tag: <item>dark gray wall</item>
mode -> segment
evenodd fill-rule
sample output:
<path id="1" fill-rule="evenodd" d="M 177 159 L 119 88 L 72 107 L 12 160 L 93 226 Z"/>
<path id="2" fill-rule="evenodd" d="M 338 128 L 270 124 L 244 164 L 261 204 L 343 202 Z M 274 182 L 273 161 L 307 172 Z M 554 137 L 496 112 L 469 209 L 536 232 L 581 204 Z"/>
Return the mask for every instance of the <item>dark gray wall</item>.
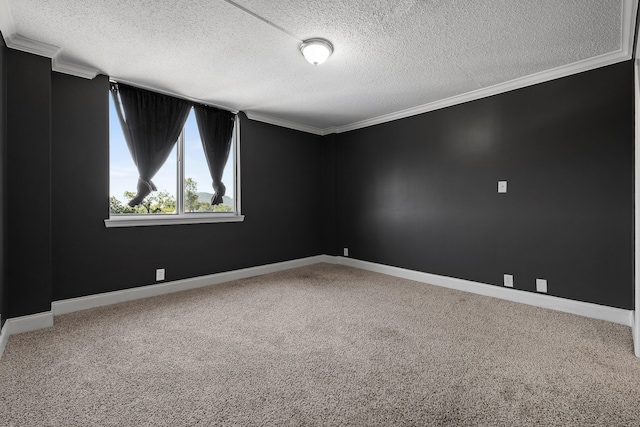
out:
<path id="1" fill-rule="evenodd" d="M 628 62 L 418 116 L 344 134 L 320 137 L 253 121 L 242 115 L 242 157 L 243 223 L 209 224 L 106 229 L 103 220 L 108 216 L 108 79 L 102 75 L 91 81 L 51 72 L 49 59 L 5 49 L 6 93 L 6 168 L 5 303 L 8 318 L 47 311 L 52 301 L 153 284 L 155 268 L 165 268 L 168 281 L 322 254 L 340 254 L 345 246 L 355 258 L 499 285 L 505 272 L 515 275 L 516 288 L 533 291 L 536 277 L 548 278 L 551 295 L 632 309 L 633 177 L 633 89 L 632 62 Z M 509 194 L 497 195 L 496 182 L 508 179 Z"/>
<path id="2" fill-rule="evenodd" d="M 353 258 L 502 286 L 503 274 L 514 274 L 515 288 L 534 292 L 536 278 L 547 278 L 550 295 L 630 309 L 633 305 L 633 65 L 630 61 L 414 117 L 337 135 L 337 200 L 339 248 L 348 247 Z M 497 194 L 497 181 L 508 180 L 508 194 Z"/>
<path id="3" fill-rule="evenodd" d="M 0 328 L 2 328 L 7 317 L 8 309 L 6 297 L 5 258 L 6 253 L 5 246 L 5 204 L 4 200 L 5 196 L 5 178 L 6 166 L 5 162 L 6 152 L 6 79 L 5 58 L 7 49 L 3 37 L 0 33 Z"/>
<path id="4" fill-rule="evenodd" d="M 166 268 L 166 280 L 170 281 L 322 254 L 322 230 L 317 226 L 322 220 L 322 165 L 318 160 L 322 154 L 322 137 L 252 121 L 241 115 L 242 209 L 247 219 L 242 223 L 229 223 L 105 229 L 103 220 L 108 216 L 109 179 L 108 134 L 108 79 L 102 75 L 90 81 L 53 72 L 52 84 L 53 136 L 53 301 L 155 283 L 155 268 Z"/>
<path id="5" fill-rule="evenodd" d="M 51 159 L 50 151 L 51 105 L 51 63 L 49 59 L 9 49 L 6 53 L 7 104 L 6 185 L 6 270 L 8 309 L 8 317 L 14 317 L 51 310 L 52 283 L 51 278 Z"/>
<path id="6" fill-rule="evenodd" d="M 336 147 L 336 133 L 323 137 L 323 155 L 322 159 L 323 179 L 323 191 L 322 195 L 323 217 L 322 227 L 323 235 L 323 246 L 325 254 L 335 256 L 340 254 L 338 251 L 337 226 L 338 207 L 336 203 L 337 190 L 336 169 L 337 162 Z"/>

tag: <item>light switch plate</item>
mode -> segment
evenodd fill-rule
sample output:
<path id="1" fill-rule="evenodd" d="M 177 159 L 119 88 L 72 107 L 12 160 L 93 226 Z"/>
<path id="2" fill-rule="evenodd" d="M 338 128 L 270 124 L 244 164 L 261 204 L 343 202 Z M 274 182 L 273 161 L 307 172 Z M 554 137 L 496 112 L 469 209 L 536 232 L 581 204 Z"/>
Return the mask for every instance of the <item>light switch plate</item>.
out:
<path id="1" fill-rule="evenodd" d="M 536 291 L 539 292 L 543 293 L 547 293 L 547 280 L 545 279 L 536 279 Z"/>
<path id="2" fill-rule="evenodd" d="M 498 181 L 498 193 L 507 193 L 507 181 Z"/>

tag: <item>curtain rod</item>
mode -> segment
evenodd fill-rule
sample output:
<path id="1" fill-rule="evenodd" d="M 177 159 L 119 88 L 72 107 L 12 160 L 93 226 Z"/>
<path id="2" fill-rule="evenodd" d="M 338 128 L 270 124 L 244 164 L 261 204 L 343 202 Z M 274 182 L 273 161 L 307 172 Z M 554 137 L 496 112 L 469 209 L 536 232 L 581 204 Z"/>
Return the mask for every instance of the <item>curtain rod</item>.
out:
<path id="1" fill-rule="evenodd" d="M 112 83 L 120 83 L 151 91 L 181 99 L 192 102 L 197 103 L 208 106 L 219 108 L 230 112 L 237 115 L 240 111 L 218 104 L 213 103 L 209 101 L 204 101 L 200 99 L 188 97 L 177 93 L 155 87 L 154 86 L 146 85 L 124 79 L 120 79 L 115 77 L 109 77 L 109 81 Z"/>

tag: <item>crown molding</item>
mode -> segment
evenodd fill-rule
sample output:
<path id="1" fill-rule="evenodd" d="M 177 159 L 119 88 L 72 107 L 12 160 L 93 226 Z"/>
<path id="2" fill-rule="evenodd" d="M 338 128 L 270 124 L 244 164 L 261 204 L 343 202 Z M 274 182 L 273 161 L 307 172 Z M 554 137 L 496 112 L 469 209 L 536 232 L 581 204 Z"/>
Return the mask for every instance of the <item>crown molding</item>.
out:
<path id="1" fill-rule="evenodd" d="M 99 70 L 60 59 L 61 49 L 57 46 L 30 39 L 18 34 L 5 36 L 5 42 L 7 47 L 32 54 L 45 57 L 50 58 L 52 62 L 52 70 L 58 72 L 87 79 L 93 79 L 99 72 Z"/>
<path id="2" fill-rule="evenodd" d="M 5 37 L 5 41 L 8 47 L 17 50 L 45 57 L 52 58 L 57 54 L 60 49 L 59 47 L 38 41 L 30 39 L 19 34 L 12 34 Z"/>
<path id="3" fill-rule="evenodd" d="M 622 0 L 620 43 L 620 50 L 588 59 L 541 72 L 488 87 L 457 95 L 448 98 L 349 124 L 341 126 L 328 128 L 316 128 L 263 115 L 254 115 L 256 120 L 304 131 L 320 135 L 327 135 L 333 133 L 341 133 L 368 127 L 425 113 L 522 88 L 610 65 L 632 59 L 634 51 L 638 52 L 639 47 L 634 45 L 635 33 L 637 24 L 636 19 L 638 7 L 638 0 Z"/>
<path id="4" fill-rule="evenodd" d="M 87 79 L 93 79 L 99 72 L 99 70 L 60 59 L 61 49 L 57 46 L 48 44 L 27 38 L 17 34 L 13 34 L 5 39 L 8 47 L 14 49 L 33 54 L 50 58 L 52 62 L 52 70 L 58 72 Z"/>
<path id="5" fill-rule="evenodd" d="M 291 121 L 249 111 L 245 111 L 245 113 L 249 119 L 265 123 L 300 131 L 321 136 L 327 135 L 331 133 L 335 133 L 335 128 L 319 128 Z"/>
<path id="6" fill-rule="evenodd" d="M 637 58 L 640 51 L 637 40 L 634 46 L 634 41 L 637 23 L 636 18 L 639 0 L 622 0 L 620 44 L 620 50 L 585 60 L 541 72 L 488 87 L 384 115 L 337 127 L 320 128 L 268 115 L 246 111 L 249 119 L 322 136 L 334 133 L 342 133 L 405 118 L 518 89 L 632 59 L 635 51 Z M 53 71 L 90 79 L 94 78 L 100 71 L 93 68 L 60 59 L 61 48 L 56 46 L 30 39 L 17 33 L 7 0 L 0 0 L 0 28 L 7 47 L 34 54 L 51 58 Z"/>
<path id="7" fill-rule="evenodd" d="M 326 128 L 317 128 L 264 115 L 247 113 L 249 118 L 268 123 L 298 130 L 323 136 L 333 133 L 343 133 L 410 117 L 464 103 L 523 88 L 602 67 L 632 59 L 634 31 L 630 31 L 631 37 L 622 37 L 624 49 L 559 67 L 512 80 L 429 103 L 341 126 Z M 624 3 L 633 3 L 635 11 L 637 6 L 637 0 Z M 635 24 L 628 24 L 627 28 L 635 28 Z"/>
<path id="8" fill-rule="evenodd" d="M 81 65 L 70 62 L 65 61 L 60 59 L 60 49 L 57 54 L 52 58 L 52 70 L 58 72 L 75 76 L 91 80 L 99 74 L 99 70 L 94 68 Z"/>
<path id="9" fill-rule="evenodd" d="M 65 61 L 60 58 L 61 51 L 60 47 L 35 40 L 23 36 L 18 33 L 9 7 L 8 0 L 0 0 L 0 29 L 7 47 L 13 49 L 45 57 L 50 58 L 52 62 L 52 70 L 58 72 L 88 79 L 93 79 L 99 72 L 99 70 L 71 62 Z"/>
<path id="10" fill-rule="evenodd" d="M 571 64 L 509 81 L 458 95 L 441 100 L 377 117 L 334 128 L 336 133 L 340 133 L 372 126 L 421 114 L 480 99 L 549 81 L 613 64 L 631 59 L 631 51 L 625 52 L 619 51 Z"/>

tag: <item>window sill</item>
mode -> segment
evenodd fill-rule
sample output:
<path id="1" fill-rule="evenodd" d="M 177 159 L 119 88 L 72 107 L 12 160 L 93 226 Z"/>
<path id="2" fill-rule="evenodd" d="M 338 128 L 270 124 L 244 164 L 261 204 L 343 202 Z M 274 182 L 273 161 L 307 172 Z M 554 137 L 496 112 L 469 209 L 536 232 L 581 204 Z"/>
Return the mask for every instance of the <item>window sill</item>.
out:
<path id="1" fill-rule="evenodd" d="M 211 223 L 240 222 L 244 221 L 244 215 L 230 214 L 216 214 L 212 215 L 202 214 L 185 214 L 181 215 L 140 215 L 114 216 L 104 220 L 106 228 L 125 227 L 153 226 L 170 225 L 195 224 Z"/>

